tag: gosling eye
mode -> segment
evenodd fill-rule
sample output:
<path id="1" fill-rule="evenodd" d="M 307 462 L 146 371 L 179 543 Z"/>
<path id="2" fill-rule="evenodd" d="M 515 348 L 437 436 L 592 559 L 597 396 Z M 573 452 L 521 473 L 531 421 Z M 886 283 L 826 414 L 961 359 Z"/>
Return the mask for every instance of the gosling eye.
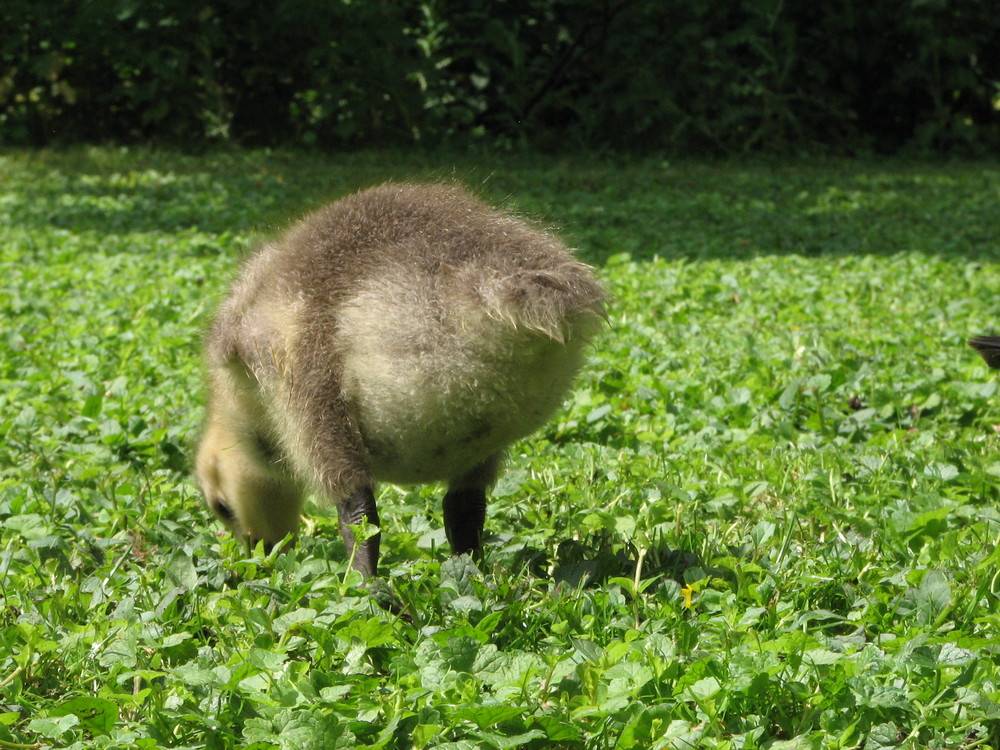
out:
<path id="1" fill-rule="evenodd" d="M 225 498 L 217 497 L 211 500 L 209 504 L 211 509 L 222 521 L 228 525 L 232 525 L 235 521 L 235 516 L 231 508 Z"/>

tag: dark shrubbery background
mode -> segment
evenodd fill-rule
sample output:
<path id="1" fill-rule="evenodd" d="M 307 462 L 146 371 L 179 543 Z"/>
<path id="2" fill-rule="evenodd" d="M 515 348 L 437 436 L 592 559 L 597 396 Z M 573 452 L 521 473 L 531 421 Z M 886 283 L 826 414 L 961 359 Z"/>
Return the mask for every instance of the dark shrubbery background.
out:
<path id="1" fill-rule="evenodd" d="M 0 13 L 0 144 L 36 144 L 116 140 L 153 140 L 190 145 L 223 140 L 252 145 L 298 144 L 339 147 L 483 138 L 530 142 L 537 147 L 574 146 L 713 153 L 824 147 L 837 150 L 982 150 L 1000 145 L 1000 15 L 995 0 L 839 0 L 824 2 L 769 0 L 425 0 L 4 0 Z"/>

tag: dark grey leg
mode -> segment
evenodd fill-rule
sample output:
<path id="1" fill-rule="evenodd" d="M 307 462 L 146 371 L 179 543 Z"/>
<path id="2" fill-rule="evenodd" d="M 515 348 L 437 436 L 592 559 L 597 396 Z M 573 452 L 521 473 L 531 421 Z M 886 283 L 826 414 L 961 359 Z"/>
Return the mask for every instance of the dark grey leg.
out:
<path id="1" fill-rule="evenodd" d="M 463 487 L 448 490 L 443 500 L 444 520 L 446 535 L 454 554 L 462 554 L 479 548 L 485 521 L 486 505 L 486 487 Z"/>
<path id="2" fill-rule="evenodd" d="M 338 514 L 341 531 L 347 552 L 349 557 L 355 546 L 354 536 L 348 525 L 364 522 L 379 526 L 379 519 L 372 487 L 365 487 L 353 493 L 338 504 Z M 354 559 L 354 566 L 366 579 L 376 575 L 379 555 L 380 533 L 359 544 Z"/>
<path id="3" fill-rule="evenodd" d="M 447 538 L 454 554 L 461 554 L 475 550 L 480 547 L 486 512 L 486 490 L 494 481 L 501 456 L 497 455 L 489 458 L 474 470 L 450 484 L 443 503 L 444 524 Z"/>
<path id="4" fill-rule="evenodd" d="M 301 440 L 309 452 L 304 462 L 321 494 L 336 502 L 341 532 L 348 554 L 355 550 L 355 538 L 348 526 L 365 521 L 378 527 L 379 521 L 373 490 L 374 481 L 367 470 L 362 457 L 363 440 L 351 411 L 339 396 L 340 383 L 329 371 L 326 347 L 317 345 L 302 346 L 295 359 L 294 378 L 288 377 L 290 413 L 301 433 Z M 377 575 L 380 534 L 359 544 L 354 557 L 354 567 L 367 578 Z M 314 329 L 310 335 L 317 335 Z"/>

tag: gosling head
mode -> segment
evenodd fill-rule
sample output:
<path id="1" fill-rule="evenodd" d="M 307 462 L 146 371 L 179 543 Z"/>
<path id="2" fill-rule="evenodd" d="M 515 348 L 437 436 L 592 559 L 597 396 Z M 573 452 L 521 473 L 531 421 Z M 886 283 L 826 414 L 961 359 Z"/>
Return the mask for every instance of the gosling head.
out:
<path id="1" fill-rule="evenodd" d="M 295 532 L 299 521 L 302 492 L 295 482 L 275 471 L 267 465 L 265 457 L 257 455 L 256 446 L 247 446 L 244 441 L 217 427 L 209 427 L 199 448 L 196 461 L 196 475 L 208 507 L 231 531 L 236 537 L 244 540 L 251 549 L 260 540 L 268 551 L 288 535 Z"/>

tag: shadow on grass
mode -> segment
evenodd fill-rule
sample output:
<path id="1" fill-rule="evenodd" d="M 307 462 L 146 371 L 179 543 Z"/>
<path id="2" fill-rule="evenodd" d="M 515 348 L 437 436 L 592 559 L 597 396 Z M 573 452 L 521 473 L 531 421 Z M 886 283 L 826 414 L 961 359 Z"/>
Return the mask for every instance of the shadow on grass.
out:
<path id="1" fill-rule="evenodd" d="M 657 159 L 625 160 L 491 154 L 477 156 L 448 154 L 375 152 L 335 155 L 282 152 L 221 152 L 199 156 L 157 151 L 85 148 L 64 152 L 0 151 L 0 174 L 5 184 L 0 219 L 29 231 L 53 228 L 102 234 L 202 232 L 240 234 L 273 232 L 311 208 L 356 189 L 390 179 L 457 179 L 491 199 L 557 228 L 590 262 L 602 264 L 613 254 L 628 253 L 634 258 L 738 259 L 770 254 L 891 254 L 909 250 L 979 261 L 1000 258 L 996 229 L 1000 205 L 1000 162 L 937 164 L 839 160 L 819 163 L 671 164 Z"/>
<path id="2" fill-rule="evenodd" d="M 581 587 L 602 587 L 612 578 L 633 578 L 636 571 L 636 550 L 615 544 L 609 536 L 598 534 L 587 542 L 568 538 L 559 543 L 554 557 L 550 557 L 542 550 L 528 546 L 521 549 L 509 567 L 514 570 L 525 569 L 539 579 L 551 578 L 563 588 L 574 589 Z M 641 579 L 662 578 L 683 583 L 685 571 L 701 566 L 698 555 L 690 551 L 673 548 L 660 540 L 647 549 L 641 573 Z"/>

